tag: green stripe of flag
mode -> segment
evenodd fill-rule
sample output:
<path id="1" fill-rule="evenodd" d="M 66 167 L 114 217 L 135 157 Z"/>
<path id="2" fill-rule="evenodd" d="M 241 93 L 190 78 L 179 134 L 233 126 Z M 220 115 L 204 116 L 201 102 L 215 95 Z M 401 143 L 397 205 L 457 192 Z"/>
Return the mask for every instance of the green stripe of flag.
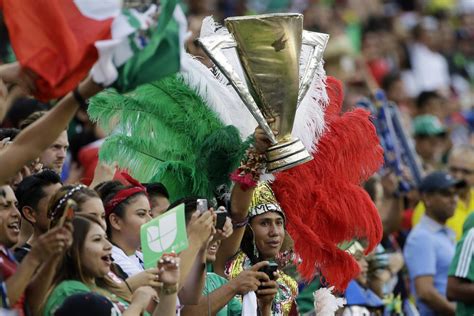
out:
<path id="1" fill-rule="evenodd" d="M 125 64 L 118 68 L 119 76 L 113 86 L 120 92 L 126 92 L 132 90 L 142 84 L 158 80 L 171 74 L 178 72 L 180 68 L 180 58 L 179 25 L 177 21 L 173 19 L 173 13 L 177 4 L 178 0 L 166 0 L 161 2 L 162 4 L 157 26 L 149 31 L 150 36 L 148 44 L 142 49 L 135 53 Z M 132 48 L 135 52 L 137 48 L 136 44 L 131 44 Z"/>

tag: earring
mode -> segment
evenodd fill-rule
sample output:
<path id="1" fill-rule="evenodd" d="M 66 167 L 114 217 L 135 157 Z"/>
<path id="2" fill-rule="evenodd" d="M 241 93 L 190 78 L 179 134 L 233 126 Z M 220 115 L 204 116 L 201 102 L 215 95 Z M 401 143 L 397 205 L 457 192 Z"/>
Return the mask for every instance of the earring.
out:
<path id="1" fill-rule="evenodd" d="M 255 240 L 253 240 L 253 254 L 257 260 L 259 257 L 259 255 L 257 247 L 255 243 Z"/>

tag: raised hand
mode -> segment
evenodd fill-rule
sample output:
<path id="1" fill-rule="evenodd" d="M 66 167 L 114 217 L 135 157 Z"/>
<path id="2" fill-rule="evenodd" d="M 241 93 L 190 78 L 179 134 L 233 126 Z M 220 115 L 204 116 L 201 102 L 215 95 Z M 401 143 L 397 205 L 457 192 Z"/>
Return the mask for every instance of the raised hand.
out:
<path id="1" fill-rule="evenodd" d="M 19 98 L 28 95 L 27 90 L 19 86 L 14 85 L 8 88 L 6 83 L 0 78 L 0 121 L 4 121 L 3 120 L 14 101 Z"/>
<path id="2" fill-rule="evenodd" d="M 188 233 L 189 239 L 198 243 L 201 247 L 204 246 L 215 232 L 215 228 L 214 225 L 216 216 L 214 212 L 208 211 L 201 213 L 197 210 L 192 216 L 190 221 L 188 225 Z"/>
<path id="3" fill-rule="evenodd" d="M 179 268 L 180 258 L 173 254 L 166 254 L 158 261 L 159 279 L 164 286 L 176 285 L 179 281 L 180 276 L 180 272 Z"/>
<path id="4" fill-rule="evenodd" d="M 116 171 L 118 166 L 117 162 L 114 162 L 110 165 L 104 162 L 99 161 L 95 169 L 94 176 L 93 180 L 89 187 L 93 188 L 101 183 L 113 180 Z"/>
<path id="5" fill-rule="evenodd" d="M 222 229 L 217 229 L 215 234 L 213 240 L 222 240 L 227 238 L 232 235 L 233 231 L 232 219 L 229 216 L 228 218 L 227 216 L 226 221 Z"/>
<path id="6" fill-rule="evenodd" d="M 7 86 L 13 85 L 17 85 L 24 89 L 24 93 L 30 94 L 35 91 L 35 83 L 36 75 L 32 71 L 22 68 L 18 62 L 0 65 L 0 80 L 3 80 Z"/>
<path id="7" fill-rule="evenodd" d="M 254 146 L 257 152 L 260 153 L 265 153 L 268 148 L 272 145 L 267 135 L 264 131 L 259 125 L 255 130 L 254 134 L 255 142 Z M 275 135 L 278 134 L 275 130 L 274 132 Z M 272 122 L 271 120 L 267 120 L 268 122 Z"/>
<path id="8" fill-rule="evenodd" d="M 47 232 L 39 237 L 34 243 L 29 254 L 40 262 L 44 262 L 51 258 L 61 258 L 67 249 L 71 246 L 72 242 L 72 225 L 66 225 L 62 227 L 56 227 Z"/>

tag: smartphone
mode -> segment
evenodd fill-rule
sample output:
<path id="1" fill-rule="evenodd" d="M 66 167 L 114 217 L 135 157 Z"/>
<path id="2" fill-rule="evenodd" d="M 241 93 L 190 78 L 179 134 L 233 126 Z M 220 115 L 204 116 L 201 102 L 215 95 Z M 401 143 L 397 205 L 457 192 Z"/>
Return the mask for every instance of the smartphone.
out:
<path id="1" fill-rule="evenodd" d="M 278 264 L 274 262 L 270 262 L 269 265 L 266 266 L 260 269 L 260 271 L 266 273 L 270 280 L 275 280 L 275 278 L 274 271 L 275 273 L 278 269 Z"/>
<path id="2" fill-rule="evenodd" d="M 77 203 L 74 200 L 70 199 L 68 200 L 67 200 L 65 208 L 63 213 L 60 217 L 56 219 L 52 219 L 51 223 L 50 228 L 57 227 L 62 227 L 67 222 L 72 222 L 73 219 L 78 207 Z"/>
<path id="3" fill-rule="evenodd" d="M 226 222 L 227 216 L 228 218 L 228 212 L 224 209 L 226 208 L 220 208 L 215 212 L 217 216 L 216 221 L 215 228 L 218 229 L 222 229 L 224 226 Z"/>
<path id="4" fill-rule="evenodd" d="M 196 209 L 201 213 L 208 211 L 208 203 L 207 199 L 197 199 L 197 204 Z"/>

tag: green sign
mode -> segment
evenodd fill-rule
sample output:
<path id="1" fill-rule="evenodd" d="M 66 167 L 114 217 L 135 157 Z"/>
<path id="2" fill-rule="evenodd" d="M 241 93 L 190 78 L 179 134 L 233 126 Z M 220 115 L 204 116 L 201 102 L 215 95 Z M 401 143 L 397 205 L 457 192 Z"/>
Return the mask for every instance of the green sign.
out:
<path id="1" fill-rule="evenodd" d="M 145 224 L 141 226 L 141 243 L 145 268 L 155 267 L 158 261 L 164 253 L 169 253 L 173 251 L 178 253 L 187 248 L 188 246 L 184 209 L 184 204 L 181 204 Z"/>

